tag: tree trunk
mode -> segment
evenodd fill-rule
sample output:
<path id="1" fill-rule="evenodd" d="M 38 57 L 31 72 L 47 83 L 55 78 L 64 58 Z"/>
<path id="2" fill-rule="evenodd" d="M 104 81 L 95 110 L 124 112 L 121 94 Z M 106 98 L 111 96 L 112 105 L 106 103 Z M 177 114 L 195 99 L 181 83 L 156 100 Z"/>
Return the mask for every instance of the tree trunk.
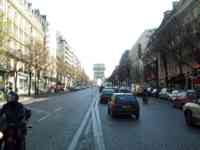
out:
<path id="1" fill-rule="evenodd" d="M 37 95 L 41 94 L 39 93 L 40 83 L 40 71 L 38 71 L 37 76 Z"/>
<path id="2" fill-rule="evenodd" d="M 28 96 L 32 95 L 31 94 L 31 90 L 32 82 L 32 72 L 30 70 L 29 75 L 29 83 L 28 92 Z"/>
<path id="3" fill-rule="evenodd" d="M 37 96 L 37 72 L 35 72 L 35 90 L 34 93 L 35 91 L 35 96 Z"/>
<path id="4" fill-rule="evenodd" d="M 18 89 L 17 88 L 17 81 L 18 75 L 18 71 L 15 71 L 15 79 L 14 77 L 15 86 L 14 90 L 16 93 Z"/>

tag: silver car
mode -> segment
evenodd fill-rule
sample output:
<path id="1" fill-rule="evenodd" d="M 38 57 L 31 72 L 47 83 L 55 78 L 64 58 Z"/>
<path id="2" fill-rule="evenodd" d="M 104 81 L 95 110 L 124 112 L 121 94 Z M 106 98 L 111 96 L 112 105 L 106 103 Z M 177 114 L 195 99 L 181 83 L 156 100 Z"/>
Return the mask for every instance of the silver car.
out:
<path id="1" fill-rule="evenodd" d="M 186 103 L 183 107 L 183 109 L 185 117 L 186 122 L 189 126 L 193 125 L 198 122 L 200 121 L 200 99 L 196 99 L 198 100 L 194 100 L 196 101 L 191 103 Z"/>

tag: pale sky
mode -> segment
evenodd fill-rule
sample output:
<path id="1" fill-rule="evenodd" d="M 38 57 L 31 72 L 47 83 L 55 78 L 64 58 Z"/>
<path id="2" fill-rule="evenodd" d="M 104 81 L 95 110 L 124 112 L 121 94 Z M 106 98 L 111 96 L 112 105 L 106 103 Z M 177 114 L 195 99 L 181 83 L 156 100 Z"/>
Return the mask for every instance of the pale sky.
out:
<path id="1" fill-rule="evenodd" d="M 172 8 L 172 0 L 30 0 L 33 4 L 34 8 L 39 8 L 42 13 L 47 15 L 50 24 L 50 28 L 51 40 L 54 36 L 56 30 L 60 31 L 65 37 L 69 44 L 75 51 L 88 75 L 92 78 L 93 76 L 92 68 L 94 63 L 104 63 L 106 66 L 106 77 L 110 76 L 113 70 L 118 63 L 122 53 L 127 49 L 131 49 L 131 48 L 144 30 L 147 29 L 158 27 L 162 20 L 163 16 L 163 12 L 167 10 Z M 55 42 L 51 41 L 51 45 Z"/>

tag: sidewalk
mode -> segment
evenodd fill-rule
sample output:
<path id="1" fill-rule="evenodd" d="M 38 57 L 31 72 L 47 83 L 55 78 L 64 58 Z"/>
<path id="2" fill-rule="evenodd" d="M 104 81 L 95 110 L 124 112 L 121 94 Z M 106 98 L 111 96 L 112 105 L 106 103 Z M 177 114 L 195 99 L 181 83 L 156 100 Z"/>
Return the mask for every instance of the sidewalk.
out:
<path id="1" fill-rule="evenodd" d="M 24 96 L 19 96 L 19 102 L 23 103 L 24 104 L 28 104 L 38 101 L 36 102 L 46 100 L 48 97 L 60 95 L 66 94 L 70 92 L 71 91 L 61 91 L 63 92 L 53 93 L 44 93 L 37 96 L 31 95 L 33 96 L 28 96 L 22 95 Z M 7 102 L 5 101 L 1 101 L 0 103 L 0 107 Z"/>

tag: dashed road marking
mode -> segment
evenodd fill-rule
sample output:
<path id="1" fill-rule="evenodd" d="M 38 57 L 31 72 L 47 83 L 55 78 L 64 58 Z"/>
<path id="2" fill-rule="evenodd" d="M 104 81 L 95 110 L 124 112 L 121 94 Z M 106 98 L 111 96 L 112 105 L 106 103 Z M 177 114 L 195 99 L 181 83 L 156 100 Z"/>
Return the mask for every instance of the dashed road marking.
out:
<path id="1" fill-rule="evenodd" d="M 56 109 L 55 110 L 54 112 L 62 111 L 63 109 L 64 108 L 60 107 Z"/>
<path id="2" fill-rule="evenodd" d="M 50 114 L 48 114 L 44 116 L 37 121 L 40 122 L 46 119 L 52 115 Z"/>

